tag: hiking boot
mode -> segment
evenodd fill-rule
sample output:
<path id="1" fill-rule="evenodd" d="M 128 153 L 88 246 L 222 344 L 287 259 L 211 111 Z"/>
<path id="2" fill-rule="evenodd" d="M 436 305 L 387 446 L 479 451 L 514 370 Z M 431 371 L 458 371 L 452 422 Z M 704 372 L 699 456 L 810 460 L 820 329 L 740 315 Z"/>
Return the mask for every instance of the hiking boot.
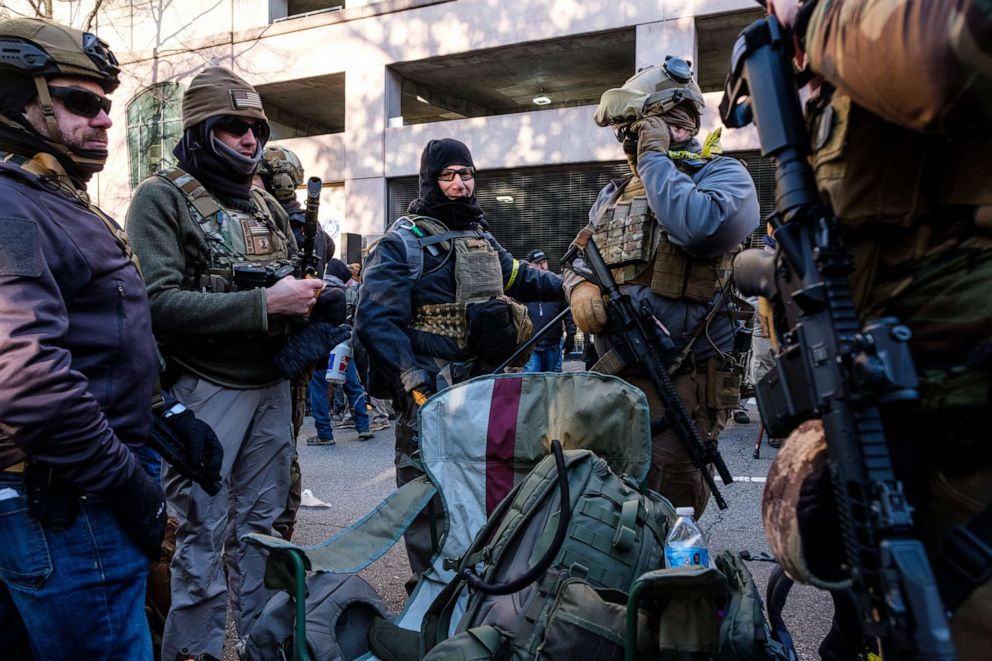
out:
<path id="1" fill-rule="evenodd" d="M 377 420 L 372 422 L 370 426 L 370 431 L 374 432 L 384 430 L 390 428 L 390 423 L 388 419 L 381 420 Z"/>
<path id="2" fill-rule="evenodd" d="M 783 446 L 785 439 L 783 438 L 768 438 L 768 445 L 775 449 L 779 449 Z"/>
<path id="3" fill-rule="evenodd" d="M 333 420 L 332 425 L 333 428 L 350 428 L 354 427 L 355 423 L 353 418 L 349 416 L 345 417 L 344 416 L 339 419 Z"/>
<path id="4" fill-rule="evenodd" d="M 334 438 L 328 439 L 322 438 L 318 436 L 314 435 L 307 438 L 305 443 L 309 446 L 333 446 L 336 444 Z"/>
<path id="5" fill-rule="evenodd" d="M 374 437 L 374 432 L 367 430 L 363 432 L 358 432 L 358 441 L 365 441 L 370 439 Z"/>
<path id="6" fill-rule="evenodd" d="M 733 417 L 735 423 L 740 424 L 750 424 L 750 418 L 748 412 L 742 409 L 734 412 Z"/>

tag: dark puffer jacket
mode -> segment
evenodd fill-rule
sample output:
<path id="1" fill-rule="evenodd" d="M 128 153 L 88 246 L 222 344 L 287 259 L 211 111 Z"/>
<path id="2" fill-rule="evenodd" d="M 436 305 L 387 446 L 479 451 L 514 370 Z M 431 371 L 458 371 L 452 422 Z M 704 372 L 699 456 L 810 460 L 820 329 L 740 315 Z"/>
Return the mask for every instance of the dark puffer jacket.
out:
<path id="1" fill-rule="evenodd" d="M 120 486 L 138 465 L 130 449 L 142 446 L 151 426 L 150 401 L 158 369 L 145 286 L 142 278 L 104 222 L 76 198 L 9 163 L 0 163 L 0 197 L 4 205 L 0 229 L 0 384 L 0 467 L 10 466 L 27 456 L 58 468 L 60 474 L 85 492 L 100 492 Z"/>

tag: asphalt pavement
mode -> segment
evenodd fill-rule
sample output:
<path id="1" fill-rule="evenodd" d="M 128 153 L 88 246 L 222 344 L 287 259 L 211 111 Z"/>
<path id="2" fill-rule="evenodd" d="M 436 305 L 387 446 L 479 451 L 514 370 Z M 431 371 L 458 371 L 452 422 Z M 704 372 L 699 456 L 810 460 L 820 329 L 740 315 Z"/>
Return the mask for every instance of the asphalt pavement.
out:
<path id="1" fill-rule="evenodd" d="M 340 531 L 366 514 L 394 489 L 392 428 L 377 432 L 372 439 L 360 442 L 354 429 L 334 429 L 336 445 L 328 447 L 308 447 L 303 439 L 314 433 L 312 419 L 308 417 L 300 435 L 299 453 L 303 476 L 303 487 L 328 506 L 301 508 L 293 541 L 305 544 L 321 541 Z M 753 403 L 749 406 L 750 424 L 730 423 L 721 436 L 720 449 L 735 480 L 733 484 L 720 487 L 729 507 L 721 512 L 712 501 L 699 523 L 709 538 L 711 555 L 726 549 L 749 551 L 753 556 L 768 550 L 761 526 L 760 506 L 765 477 L 777 451 L 764 444 L 759 459 L 751 458 L 759 428 L 757 412 Z M 811 588 L 796 586 L 790 594 L 785 619 L 795 639 L 800 659 L 817 659 L 816 648 L 829 627 L 833 607 L 825 594 Z M 386 555 L 361 573 L 395 611 L 402 608 L 406 595 L 403 585 L 410 573 L 401 542 Z M 755 560 L 748 564 L 763 595 L 772 564 Z M 233 655 L 225 654 L 226 659 L 236 659 Z"/>

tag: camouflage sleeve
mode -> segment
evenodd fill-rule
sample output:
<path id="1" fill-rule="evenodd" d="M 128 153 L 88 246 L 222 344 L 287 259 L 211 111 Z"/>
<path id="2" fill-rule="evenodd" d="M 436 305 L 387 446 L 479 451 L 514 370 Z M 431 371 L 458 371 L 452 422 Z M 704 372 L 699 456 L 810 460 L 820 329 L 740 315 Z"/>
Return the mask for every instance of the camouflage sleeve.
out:
<path id="1" fill-rule="evenodd" d="M 943 121 L 972 100 L 972 95 L 984 96 L 987 102 L 992 90 L 992 3 L 982 0 L 948 0 L 944 2 L 921 2 L 882 0 L 820 0 L 812 13 L 805 33 L 806 49 L 813 69 L 859 105 L 893 123 L 915 130 L 939 130 Z"/>

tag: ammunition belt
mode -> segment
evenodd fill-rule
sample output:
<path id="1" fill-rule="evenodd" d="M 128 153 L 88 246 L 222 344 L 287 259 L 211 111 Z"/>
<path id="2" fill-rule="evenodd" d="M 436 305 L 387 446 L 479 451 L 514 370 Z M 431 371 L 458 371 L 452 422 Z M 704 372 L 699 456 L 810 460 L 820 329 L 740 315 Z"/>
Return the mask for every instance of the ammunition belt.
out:
<path id="1" fill-rule="evenodd" d="M 461 341 L 466 341 L 468 335 L 467 328 L 466 303 L 454 303 L 426 304 L 416 308 L 410 325 L 410 329 L 432 334 L 455 338 Z"/>

